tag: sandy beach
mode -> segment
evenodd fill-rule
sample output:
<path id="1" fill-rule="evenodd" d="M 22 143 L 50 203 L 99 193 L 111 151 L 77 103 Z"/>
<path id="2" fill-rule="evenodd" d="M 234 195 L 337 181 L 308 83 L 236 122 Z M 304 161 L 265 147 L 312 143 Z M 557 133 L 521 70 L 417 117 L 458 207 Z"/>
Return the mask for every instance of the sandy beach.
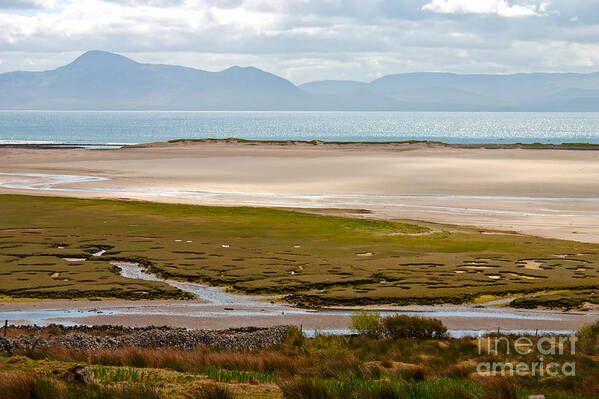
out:
<path id="1" fill-rule="evenodd" d="M 132 147 L 110 150 L 0 148 L 1 173 L 73 175 L 104 179 L 65 181 L 40 176 L 0 175 L 0 192 L 68 196 L 88 198 L 120 198 L 179 203 L 307 208 L 366 209 L 372 212 L 361 216 L 392 219 L 413 219 L 525 233 L 546 237 L 598 243 L 599 236 L 599 150 L 564 150 L 461 148 L 421 144 L 331 144 L 289 143 L 189 142 Z M 51 181 L 61 184 L 43 184 Z"/>

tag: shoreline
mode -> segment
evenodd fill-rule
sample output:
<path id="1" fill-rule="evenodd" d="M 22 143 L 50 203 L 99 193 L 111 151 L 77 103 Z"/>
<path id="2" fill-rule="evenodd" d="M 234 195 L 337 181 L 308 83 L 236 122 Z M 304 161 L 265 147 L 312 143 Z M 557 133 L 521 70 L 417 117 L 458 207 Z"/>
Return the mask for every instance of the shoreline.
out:
<path id="1" fill-rule="evenodd" d="M 220 139 L 214 138 L 190 139 L 174 139 L 163 142 L 143 143 L 126 146 L 141 148 L 151 146 L 155 146 L 184 143 L 182 144 L 203 143 L 228 143 L 251 144 L 288 145 L 336 145 L 340 146 L 363 145 L 382 146 L 405 145 L 417 145 L 436 146 L 452 148 L 473 149 L 557 149 L 580 150 L 599 150 L 599 143 L 577 142 L 563 142 L 558 144 L 537 142 L 529 143 L 520 142 L 508 143 L 495 143 L 491 142 L 487 143 L 450 143 L 441 141 L 429 140 L 368 141 L 335 141 L 315 139 L 313 140 L 271 140 L 247 139 L 233 137 Z"/>
<path id="2" fill-rule="evenodd" d="M 298 308 L 282 306 L 270 313 L 240 306 L 229 308 L 191 301 L 163 300 L 149 300 L 131 301 L 127 300 L 87 301 L 52 300 L 48 301 L 9 303 L 0 303 L 1 313 L 14 317 L 8 318 L 10 324 L 44 324 L 57 323 L 91 325 L 101 325 L 116 324 L 128 327 L 160 326 L 164 325 L 195 329 L 218 329 L 248 327 L 270 327 L 283 324 L 301 327 L 306 330 L 348 330 L 350 326 L 350 317 L 356 309 L 351 307 L 337 307 L 319 311 L 305 310 Z M 440 305 L 384 306 L 364 308 L 375 311 L 380 310 L 382 314 L 392 314 L 396 313 L 438 318 L 451 330 L 495 331 L 499 330 L 556 331 L 575 330 L 599 320 L 599 312 L 593 312 L 546 310 L 522 310 L 506 308 L 477 308 L 472 305 Z M 19 312 L 24 316 L 20 319 L 16 317 Z"/>
<path id="3" fill-rule="evenodd" d="M 137 143 L 103 143 L 51 142 L 40 142 L 24 140 L 12 143 L 0 141 L 0 148 L 41 149 L 88 149 L 93 150 L 131 148 L 145 148 L 165 146 L 176 144 L 192 144 L 203 143 L 214 144 L 225 143 L 229 144 L 270 145 L 284 146 L 307 145 L 341 146 L 350 147 L 354 145 L 383 147 L 388 146 L 423 145 L 431 147 L 440 147 L 464 149 L 520 149 L 543 150 L 562 150 L 599 151 L 599 143 L 581 142 L 563 142 L 559 143 L 539 142 L 514 142 L 508 143 L 486 142 L 471 143 L 461 142 L 448 142 L 432 140 L 362 141 L 322 140 L 318 139 L 308 140 L 282 140 L 260 139 L 247 139 L 234 137 L 226 138 L 212 138 L 208 137 L 196 139 L 183 138 L 157 142 Z"/>

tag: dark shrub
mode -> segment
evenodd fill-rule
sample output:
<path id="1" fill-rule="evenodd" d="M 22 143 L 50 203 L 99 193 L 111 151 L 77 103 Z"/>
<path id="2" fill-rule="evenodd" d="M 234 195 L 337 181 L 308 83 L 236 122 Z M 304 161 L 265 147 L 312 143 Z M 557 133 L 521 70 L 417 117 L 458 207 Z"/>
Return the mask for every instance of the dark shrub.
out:
<path id="1" fill-rule="evenodd" d="M 425 339 L 432 339 L 445 338 L 447 335 L 447 329 L 440 320 L 428 318 L 407 316 L 403 315 L 394 315 L 396 316 L 385 317 L 381 319 L 382 329 L 384 335 L 389 337 L 396 338 Z"/>
<path id="2" fill-rule="evenodd" d="M 362 311 L 358 312 L 351 316 L 351 329 L 361 334 L 373 337 L 378 337 L 380 334 L 380 323 L 381 317 L 379 313 L 375 312 Z"/>
<path id="3" fill-rule="evenodd" d="M 381 362 L 381 366 L 385 368 L 392 368 L 393 366 L 393 361 L 389 360 L 390 359 L 386 359 Z"/>
<path id="4" fill-rule="evenodd" d="M 404 380 L 414 382 L 420 381 L 424 381 L 426 378 L 428 370 L 422 366 L 415 366 L 411 367 L 405 367 L 400 369 L 396 372 L 396 376 Z"/>

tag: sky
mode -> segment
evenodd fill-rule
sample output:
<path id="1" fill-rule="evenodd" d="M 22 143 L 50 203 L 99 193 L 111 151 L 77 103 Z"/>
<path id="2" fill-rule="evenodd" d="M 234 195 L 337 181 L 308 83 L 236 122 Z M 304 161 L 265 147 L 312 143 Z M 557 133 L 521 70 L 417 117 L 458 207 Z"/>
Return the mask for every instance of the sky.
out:
<path id="1" fill-rule="evenodd" d="M 52 69 L 68 63 L 87 50 L 103 50 L 119 53 L 141 62 L 182 65 L 216 72 L 233 65 L 254 66 L 286 78 L 297 84 L 321 79 L 347 79 L 367 81 L 392 73 L 429 71 L 463 73 L 572 72 L 599 72 L 599 0 L 256 0 L 0 0 L 0 72 L 19 70 L 35 71 Z"/>

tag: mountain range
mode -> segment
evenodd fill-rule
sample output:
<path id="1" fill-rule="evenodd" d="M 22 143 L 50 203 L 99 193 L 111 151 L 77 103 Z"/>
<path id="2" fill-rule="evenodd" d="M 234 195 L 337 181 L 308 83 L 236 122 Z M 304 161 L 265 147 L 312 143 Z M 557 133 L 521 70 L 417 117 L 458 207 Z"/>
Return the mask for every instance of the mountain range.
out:
<path id="1" fill-rule="evenodd" d="M 68 65 L 44 72 L 13 72 L 0 74 L 0 109 L 93 110 L 352 110 L 379 111 L 599 111 L 599 73 L 582 74 L 568 73 L 537 73 L 508 75 L 433 73 L 410 73 L 387 75 L 370 82 L 339 80 L 317 81 L 296 85 L 285 79 L 253 67 L 232 67 L 219 72 L 211 72 L 179 66 L 139 63 L 121 55 L 100 51 L 89 51 Z"/>

